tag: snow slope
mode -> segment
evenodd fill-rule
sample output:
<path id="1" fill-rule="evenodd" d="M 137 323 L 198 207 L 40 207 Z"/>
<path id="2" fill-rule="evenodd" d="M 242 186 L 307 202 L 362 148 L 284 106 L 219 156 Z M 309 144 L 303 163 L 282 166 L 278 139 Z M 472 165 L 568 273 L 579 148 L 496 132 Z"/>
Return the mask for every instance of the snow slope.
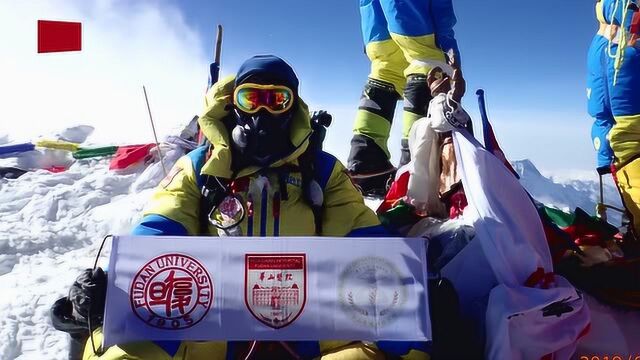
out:
<path id="1" fill-rule="evenodd" d="M 25 174 L 17 180 L 0 180 L 0 283 L 0 359 L 62 359 L 66 356 L 67 342 L 66 335 L 53 329 L 48 318 L 49 308 L 55 300 L 65 295 L 80 270 L 92 266 L 96 252 L 104 236 L 108 234 L 127 233 L 140 218 L 143 207 L 154 188 L 164 175 L 159 163 L 125 174 L 117 174 L 108 170 L 109 160 L 76 162 L 67 172 L 55 174 L 42 170 Z M 167 155 L 168 161 L 165 165 L 170 166 L 181 153 L 176 151 Z"/>
<path id="2" fill-rule="evenodd" d="M 108 171 L 108 160 L 75 162 L 67 172 L 53 174 L 42 170 L 29 173 L 15 180 L 0 179 L 0 289 L 0 359 L 62 359 L 66 357 L 67 341 L 66 334 L 56 331 L 51 327 L 48 315 L 50 305 L 57 299 L 65 295 L 70 285 L 81 270 L 92 266 L 96 252 L 104 236 L 108 234 L 127 233 L 140 217 L 144 205 L 163 174 L 159 163 L 123 175 Z M 522 176 L 522 183 L 538 200 L 565 208 L 580 206 L 590 211 L 594 208 L 597 185 L 594 181 L 578 181 L 558 183 L 542 175 L 531 162 L 525 160 L 513 163 Z M 168 154 L 165 165 L 171 166 L 180 154 L 178 150 Z M 368 201 L 369 206 L 374 207 L 376 202 Z"/>

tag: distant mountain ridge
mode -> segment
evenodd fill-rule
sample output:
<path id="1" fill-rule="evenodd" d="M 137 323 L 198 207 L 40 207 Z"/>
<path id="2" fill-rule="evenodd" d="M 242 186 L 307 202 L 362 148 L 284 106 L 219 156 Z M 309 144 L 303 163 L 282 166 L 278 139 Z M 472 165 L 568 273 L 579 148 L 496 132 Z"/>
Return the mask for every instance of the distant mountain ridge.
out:
<path id="1" fill-rule="evenodd" d="M 543 175 L 531 161 L 526 159 L 510 162 L 521 178 L 520 181 L 525 188 L 536 200 L 548 205 L 568 211 L 573 211 L 577 206 L 593 215 L 595 214 L 595 208 L 599 198 L 599 182 L 595 180 L 578 179 L 560 180 L 552 176 L 548 177 Z M 614 185 L 610 175 L 606 175 L 603 190 L 605 203 L 618 207 L 622 207 L 622 203 L 617 189 Z M 620 225 L 621 219 L 621 214 L 613 211 L 608 211 L 609 221 L 616 226 Z"/>

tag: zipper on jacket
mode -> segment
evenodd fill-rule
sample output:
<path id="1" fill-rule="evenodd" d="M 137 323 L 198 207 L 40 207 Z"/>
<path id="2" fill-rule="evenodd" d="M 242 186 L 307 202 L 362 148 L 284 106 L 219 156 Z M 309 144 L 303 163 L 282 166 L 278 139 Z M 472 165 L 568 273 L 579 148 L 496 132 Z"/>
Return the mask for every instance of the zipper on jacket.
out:
<path id="1" fill-rule="evenodd" d="M 281 201 L 281 197 L 280 192 L 276 192 L 274 195 L 273 202 L 273 207 L 272 212 L 274 220 L 273 236 L 279 236 L 280 216 Z"/>
<path id="2" fill-rule="evenodd" d="M 253 206 L 254 204 L 252 195 L 248 194 L 247 199 L 247 210 L 248 214 L 247 221 L 248 219 L 247 226 L 247 236 L 253 236 L 254 214 L 254 208 Z"/>
<path id="3" fill-rule="evenodd" d="M 261 203 L 260 226 L 260 234 L 261 238 L 266 236 L 267 222 L 267 212 L 268 194 L 268 190 L 267 186 L 264 186 L 261 193 Z"/>

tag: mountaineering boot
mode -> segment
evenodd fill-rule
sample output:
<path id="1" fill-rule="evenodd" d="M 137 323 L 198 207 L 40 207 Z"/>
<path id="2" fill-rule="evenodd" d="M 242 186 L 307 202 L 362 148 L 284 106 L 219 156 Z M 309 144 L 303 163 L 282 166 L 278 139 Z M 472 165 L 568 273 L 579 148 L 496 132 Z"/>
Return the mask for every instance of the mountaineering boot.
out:
<path id="1" fill-rule="evenodd" d="M 359 189 L 363 196 L 372 198 L 383 199 L 395 178 L 396 170 L 394 167 L 390 172 L 369 176 L 350 175 L 354 183 Z"/>
<path id="2" fill-rule="evenodd" d="M 375 79 L 369 78 L 362 94 L 354 126 L 354 135 L 351 141 L 351 149 L 348 161 L 348 167 L 349 173 L 353 180 L 361 189 L 364 195 L 373 196 L 383 196 L 386 191 L 386 184 L 391 175 L 395 171 L 395 167 L 389 162 L 390 154 L 387 147 L 387 142 L 395 110 L 399 95 L 392 84 Z"/>
<path id="3" fill-rule="evenodd" d="M 411 156 L 408 141 L 408 139 L 404 138 L 402 139 L 401 140 L 401 155 L 399 164 L 399 168 L 407 164 L 411 161 Z"/>
<path id="4" fill-rule="evenodd" d="M 427 116 L 429 104 L 432 98 L 427 79 L 427 75 L 419 74 L 412 74 L 407 77 L 407 81 L 403 95 L 404 99 L 403 112 L 403 123 L 401 145 L 401 156 L 399 166 L 400 167 L 408 163 L 411 159 L 408 143 L 408 139 L 411 128 L 416 121 L 421 118 Z"/>

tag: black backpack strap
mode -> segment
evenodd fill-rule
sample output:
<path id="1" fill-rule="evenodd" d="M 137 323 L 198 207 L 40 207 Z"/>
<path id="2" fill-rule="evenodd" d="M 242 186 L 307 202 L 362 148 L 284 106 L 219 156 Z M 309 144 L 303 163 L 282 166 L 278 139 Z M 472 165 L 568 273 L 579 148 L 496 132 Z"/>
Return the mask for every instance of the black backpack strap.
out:
<path id="1" fill-rule="evenodd" d="M 203 185 L 201 189 L 200 214 L 200 235 L 209 235 L 208 229 L 210 221 L 210 214 L 214 208 L 216 208 L 224 199 L 228 195 L 230 191 L 229 183 L 227 179 L 223 179 L 213 176 L 207 175 L 203 175 Z"/>
<path id="2" fill-rule="evenodd" d="M 324 198 L 322 189 L 315 178 L 315 163 L 316 151 L 309 149 L 299 158 L 300 174 L 301 172 L 302 184 L 303 198 L 311 208 L 314 217 L 315 229 L 315 235 L 319 237 L 322 233 L 322 215 Z"/>
<path id="3" fill-rule="evenodd" d="M 324 171 L 317 171 L 319 154 L 323 153 L 322 148 L 326 133 L 327 127 L 332 123 L 332 116 L 325 111 L 317 111 L 312 113 L 310 121 L 313 132 L 310 138 L 308 148 L 299 158 L 299 163 L 302 180 L 303 197 L 312 210 L 314 216 L 315 232 L 315 236 L 321 236 L 322 232 L 324 196 L 324 188 L 326 184 Z"/>

